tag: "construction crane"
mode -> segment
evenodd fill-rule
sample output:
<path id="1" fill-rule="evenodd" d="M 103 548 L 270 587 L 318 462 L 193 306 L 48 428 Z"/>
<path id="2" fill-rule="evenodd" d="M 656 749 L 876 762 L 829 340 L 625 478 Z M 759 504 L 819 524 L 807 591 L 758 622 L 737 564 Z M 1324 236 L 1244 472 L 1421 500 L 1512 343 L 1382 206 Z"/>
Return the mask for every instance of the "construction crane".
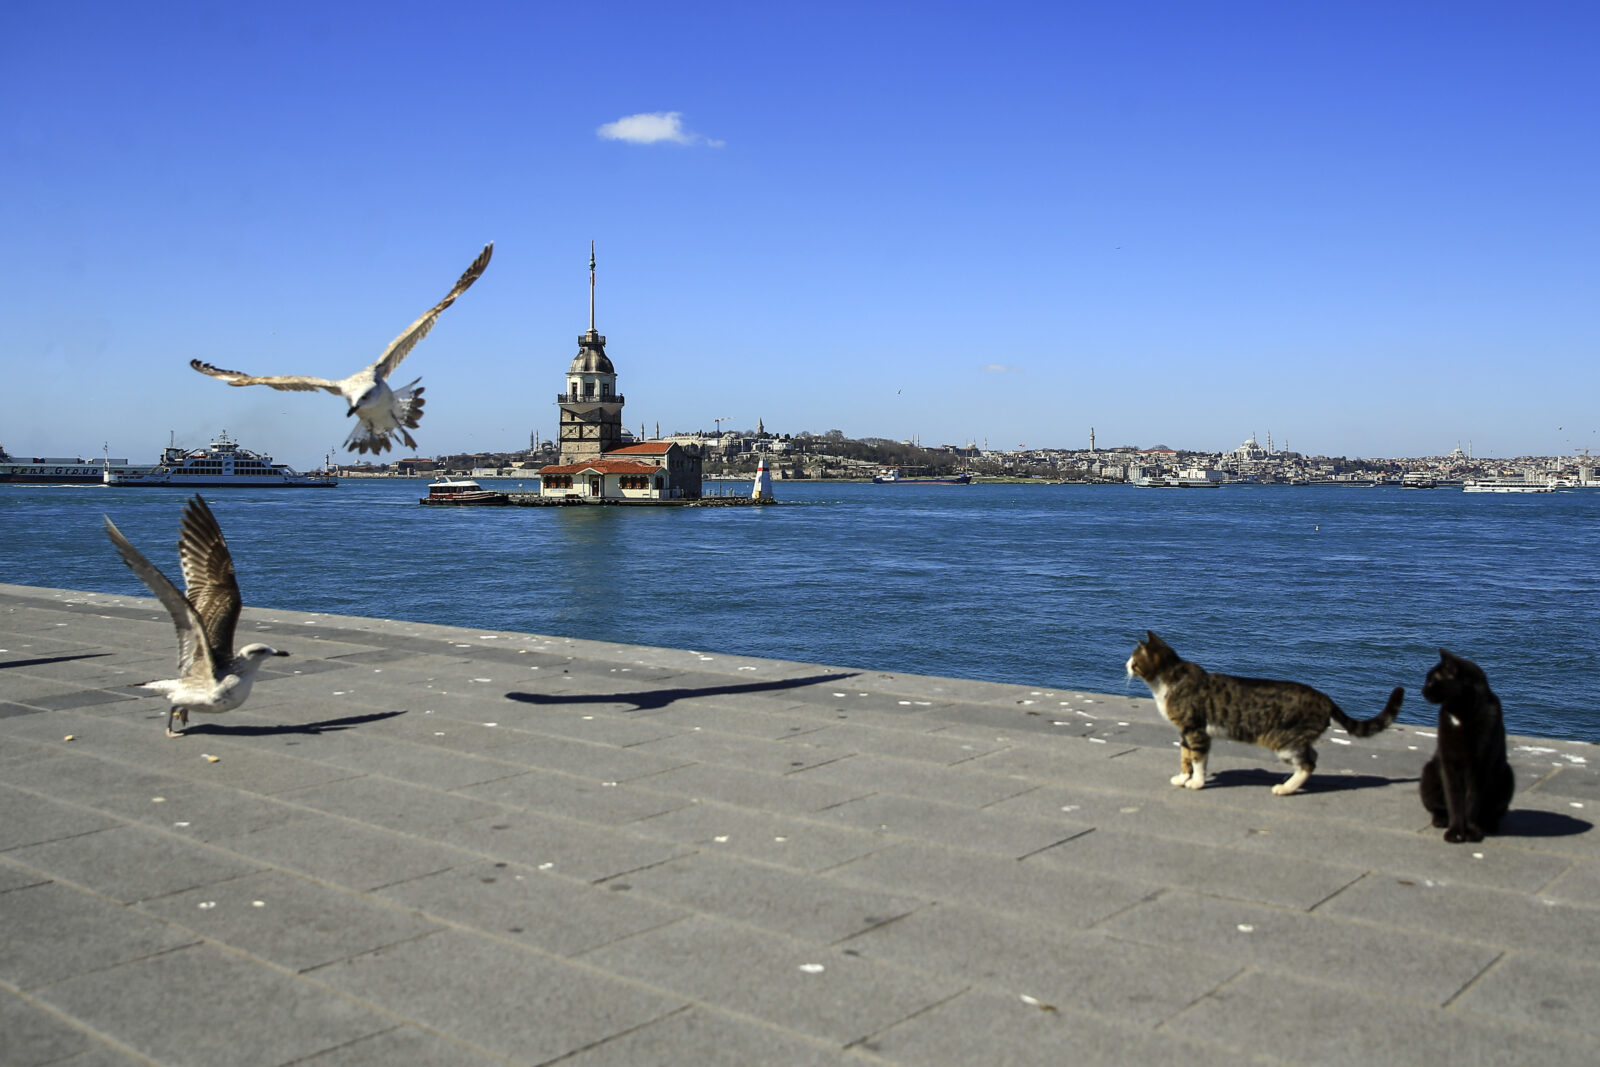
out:
<path id="1" fill-rule="evenodd" d="M 720 417 L 713 420 L 716 427 L 716 432 L 717 436 L 721 437 L 721 431 L 720 427 L 722 422 L 729 421 L 735 417 Z"/>

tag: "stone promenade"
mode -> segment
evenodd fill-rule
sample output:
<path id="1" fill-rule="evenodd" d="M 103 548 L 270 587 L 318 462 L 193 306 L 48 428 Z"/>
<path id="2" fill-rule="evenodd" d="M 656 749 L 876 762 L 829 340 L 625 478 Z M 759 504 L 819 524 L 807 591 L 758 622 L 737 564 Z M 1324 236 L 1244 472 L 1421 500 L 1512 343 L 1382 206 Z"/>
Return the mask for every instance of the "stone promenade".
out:
<path id="1" fill-rule="evenodd" d="M 1204 791 L 1174 790 L 1175 737 L 1141 687 L 1110 695 L 277 610 L 247 609 L 239 637 L 285 648 L 241 711 L 195 721 L 187 738 L 163 737 L 164 702 L 128 686 L 172 673 L 174 637 L 166 614 L 154 600 L 0 585 L 0 1064 L 188 1064 L 937 1065 L 1040 1064 L 1600 1064 L 1600 749 L 1568 741 L 1513 740 L 1519 790 L 1504 835 L 1476 845 L 1445 845 L 1417 800 L 1417 773 L 1434 746 L 1430 730 L 1402 726 L 1363 742 L 1330 731 L 1305 793 L 1279 799 L 1267 787 L 1286 772 L 1259 750 L 1219 744 Z"/>

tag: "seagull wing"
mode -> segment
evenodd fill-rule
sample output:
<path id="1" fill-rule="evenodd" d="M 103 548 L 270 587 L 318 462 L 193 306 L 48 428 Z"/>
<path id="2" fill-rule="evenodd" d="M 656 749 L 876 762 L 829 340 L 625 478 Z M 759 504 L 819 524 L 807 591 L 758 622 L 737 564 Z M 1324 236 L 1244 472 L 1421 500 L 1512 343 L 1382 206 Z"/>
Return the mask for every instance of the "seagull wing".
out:
<path id="1" fill-rule="evenodd" d="M 179 543 L 179 556 L 186 587 L 187 599 L 201 620 L 205 642 L 215 665 L 226 665 L 232 661 L 235 628 L 241 607 L 241 598 L 230 553 L 220 528 L 205 501 L 197 493 L 184 510 Z"/>
<path id="2" fill-rule="evenodd" d="M 448 295 L 392 341 L 384 353 L 372 366 L 377 378 L 384 379 L 395 370 L 408 353 L 426 336 L 443 310 L 448 307 L 483 274 L 492 256 L 493 242 L 490 242 L 458 280 Z"/>
<path id="3" fill-rule="evenodd" d="M 144 583 L 169 611 L 176 629 L 178 641 L 178 669 L 180 677 L 203 673 L 209 679 L 214 679 L 214 664 L 207 643 L 201 618 L 190 603 L 165 576 L 132 545 L 109 518 L 105 516 L 106 531 L 125 563 Z"/>
<path id="4" fill-rule="evenodd" d="M 340 383 L 329 379 L 307 376 L 254 376 L 235 371 L 221 369 L 197 359 L 191 359 L 190 364 L 196 371 L 219 379 L 233 386 L 266 385 L 279 390 L 302 391 L 314 391 L 320 389 L 337 394 L 341 393 Z"/>

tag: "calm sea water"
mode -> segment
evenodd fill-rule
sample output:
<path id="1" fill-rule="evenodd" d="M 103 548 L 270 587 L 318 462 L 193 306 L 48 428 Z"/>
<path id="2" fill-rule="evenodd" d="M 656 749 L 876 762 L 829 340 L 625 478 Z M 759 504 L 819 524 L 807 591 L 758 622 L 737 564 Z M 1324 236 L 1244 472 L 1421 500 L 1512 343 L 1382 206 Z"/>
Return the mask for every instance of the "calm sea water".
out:
<path id="1" fill-rule="evenodd" d="M 1433 721 L 1419 688 L 1441 645 L 1480 663 L 1501 697 L 1512 732 L 1600 741 L 1595 692 L 1600 673 L 1600 490 L 1531 495 L 1486 495 L 1437 490 L 1230 486 L 1210 491 L 1153 491 L 1121 486 L 995 485 L 939 487 L 777 483 L 781 506 L 766 508 L 424 509 L 422 481 L 346 481 L 334 490 L 212 490 L 208 497 L 228 537 L 247 604 L 756 655 L 860 668 L 937 674 L 1069 689 L 1146 694 L 1122 669 L 1135 640 L 1150 628 L 1209 670 L 1302 680 L 1323 689 L 1358 719 L 1377 713 L 1392 685 L 1408 687 L 1404 721 Z M 143 595 L 146 591 L 116 557 L 99 526 L 104 513 L 176 581 L 175 541 L 183 495 L 176 489 L 0 486 L 0 581 Z"/>

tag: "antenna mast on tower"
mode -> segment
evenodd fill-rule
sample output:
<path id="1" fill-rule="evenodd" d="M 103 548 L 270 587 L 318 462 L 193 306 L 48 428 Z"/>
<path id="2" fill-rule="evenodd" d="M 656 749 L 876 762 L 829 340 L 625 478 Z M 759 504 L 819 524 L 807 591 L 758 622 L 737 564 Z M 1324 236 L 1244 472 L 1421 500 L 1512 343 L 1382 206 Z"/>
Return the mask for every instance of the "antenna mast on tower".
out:
<path id="1" fill-rule="evenodd" d="M 589 328 L 590 332 L 595 332 L 595 272 L 596 266 L 594 246 L 595 241 L 591 240 L 591 255 L 589 267 L 590 273 L 590 313 Z"/>

